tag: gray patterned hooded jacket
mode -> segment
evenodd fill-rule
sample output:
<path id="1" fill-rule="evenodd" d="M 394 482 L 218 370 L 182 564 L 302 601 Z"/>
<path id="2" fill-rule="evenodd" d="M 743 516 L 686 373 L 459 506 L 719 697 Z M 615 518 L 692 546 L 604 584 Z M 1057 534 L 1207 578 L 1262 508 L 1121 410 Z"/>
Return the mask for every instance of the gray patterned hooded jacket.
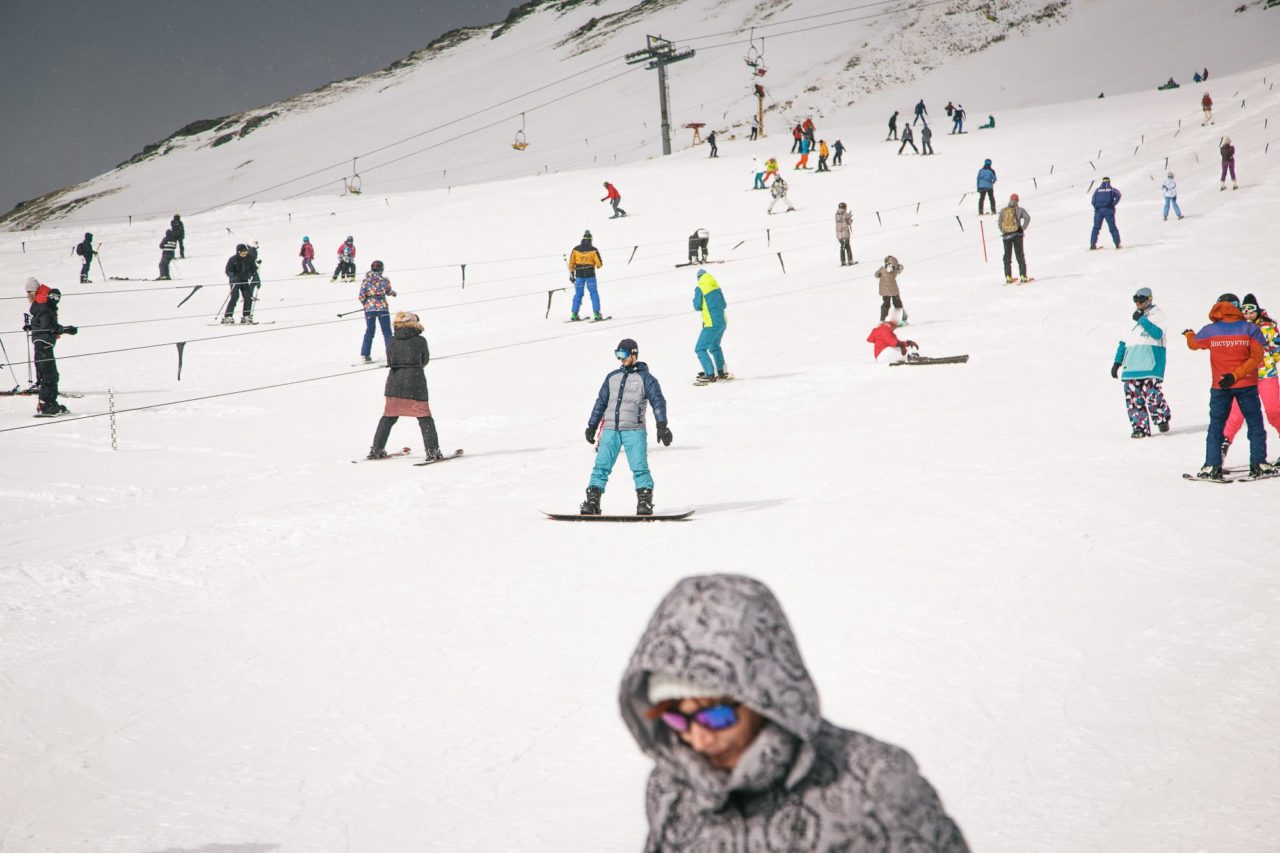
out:
<path id="1" fill-rule="evenodd" d="M 841 729 L 821 719 L 817 692 L 801 658 L 788 621 L 768 587 L 750 578 L 732 575 L 708 575 L 682 579 L 660 604 L 632 656 L 620 688 L 621 713 L 642 751 L 656 762 L 645 793 L 649 831 L 645 853 L 923 853 L 929 851 L 964 853 L 968 848 L 960 830 L 945 812 L 936 793 L 904 750 L 857 732 Z M 709 688 L 713 694 L 731 697 L 763 715 L 768 721 L 731 772 L 718 770 L 679 740 L 662 722 L 645 719 L 649 673 L 664 672 Z"/>

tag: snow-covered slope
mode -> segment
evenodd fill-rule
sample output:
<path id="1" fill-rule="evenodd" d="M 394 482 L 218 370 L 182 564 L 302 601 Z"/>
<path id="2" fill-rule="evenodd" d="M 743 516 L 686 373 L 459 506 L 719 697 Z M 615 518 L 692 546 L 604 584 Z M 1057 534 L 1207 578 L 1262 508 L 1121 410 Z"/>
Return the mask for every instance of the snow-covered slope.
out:
<path id="1" fill-rule="evenodd" d="M 1009 109 L 996 130 L 935 138 L 936 158 L 897 157 L 877 116 L 819 130 L 850 145 L 845 167 L 827 175 L 786 171 L 798 213 L 766 217 L 767 194 L 750 191 L 750 158 L 785 154 L 789 140 L 725 141 L 717 161 L 700 148 L 665 159 L 429 191 L 256 202 L 191 216 L 180 282 L 75 284 L 72 225 L 0 236 L 1 340 L 18 361 L 19 282 L 32 273 L 65 288 L 63 320 L 84 330 L 58 344 L 63 384 L 77 413 L 138 408 L 111 419 L 33 421 L 30 399 L 0 399 L 6 470 L 0 544 L 0 851 L 636 850 L 642 840 L 645 765 L 615 711 L 616 682 L 652 608 L 678 576 L 715 569 L 746 572 L 769 582 L 787 608 L 831 720 L 908 747 L 977 851 L 1269 850 L 1280 831 L 1277 587 L 1266 534 L 1280 483 L 1212 488 L 1179 480 L 1203 454 L 1207 358 L 1173 346 L 1166 389 L 1175 415 L 1169 435 L 1132 442 L 1119 385 L 1106 374 L 1139 285 L 1152 287 L 1174 330 L 1199 326 L 1224 288 L 1277 305 L 1272 217 L 1280 201 L 1280 63 L 1194 87 Z M 383 258 L 399 295 L 393 307 L 422 312 L 434 357 L 427 376 L 444 446 L 467 448 L 463 460 L 420 470 L 404 460 L 358 465 L 381 411 L 382 371 L 353 368 L 362 328 L 352 287 L 293 275 L 300 235 L 316 240 L 324 273 L 345 234 L 356 236 L 361 264 Z M 581 430 L 618 338 L 633 336 L 667 393 L 675 444 L 651 450 L 659 507 L 696 506 L 690 524 L 610 527 L 551 524 L 537 512 L 576 506 L 592 463 Z M 734 383 L 695 389 L 693 274 L 683 268 L 685 234 L 707 226 L 731 318 L 725 345 Z M 910 335 L 930 354 L 970 353 L 967 366 L 910 370 L 875 368 L 865 340 L 879 309 L 872 272 L 887 252 L 901 259 Z M 974 216 L 973 175 L 985 156 L 996 160 L 998 198 L 1017 191 L 1034 218 L 1026 243 L 1035 284 L 1002 288 L 992 221 Z M 236 241 L 262 241 L 265 279 L 256 330 L 207 327 L 225 293 L 221 268 Z M 603 250 L 604 325 L 566 325 L 564 254 L 587 227 Z M 95 227 L 109 275 L 151 276 L 164 217 Z M 1089 183 L 1106 173 L 1125 194 L 1119 216 L 1125 250 L 1087 253 Z M 831 213 L 841 199 L 853 208 L 856 267 L 839 268 Z M 1166 162 L 1179 178 L 1185 221 L 1160 221 L 1157 184 Z M 1216 145 L 1223 133 L 1237 144 L 1241 190 L 1218 192 Z M 619 185 L 631 216 L 610 222 L 598 200 L 604 178 Z M 604 502 L 626 511 L 633 493 L 620 466 Z M 1207 87 L 1219 102 L 1216 126 L 1199 128 L 1198 98 Z M 390 443 L 420 447 L 415 428 L 400 422 Z"/>
<path id="2" fill-rule="evenodd" d="M 502 25 L 461 30 L 386 70 L 214 123 L 196 123 L 133 163 L 10 212 L 9 227 L 28 227 L 51 218 L 90 226 L 117 218 L 193 213 L 227 204 L 318 194 L 338 196 L 354 168 L 368 193 L 402 192 L 636 161 L 660 153 L 655 73 L 624 63 L 624 55 L 644 47 L 647 33 L 659 33 L 699 52 L 693 59 L 671 66 L 672 117 L 677 148 L 690 145 L 689 121 L 740 132 L 755 109 L 751 75 L 743 60 L 749 38 L 764 49 L 768 97 L 767 132 L 780 135 L 806 114 L 829 124 L 879 121 L 923 95 L 932 103 L 958 99 L 975 118 L 1008 107 L 1151 89 L 1172 74 L 1187 83 L 1193 70 L 1208 65 L 1216 75 L 1251 68 L 1274 56 L 1280 15 L 1249 2 L 1239 14 L 1228 4 L 1169 2 L 1155 15 L 1148 4 L 1066 0 L 1004 0 L 993 17 L 988 0 L 855 4 L 834 0 L 763 5 L 749 0 L 688 0 L 661 2 L 555 0 L 526 4 Z M 531 145 L 521 153 L 509 145 L 523 124 Z M 900 96 L 893 86 L 921 78 Z"/>

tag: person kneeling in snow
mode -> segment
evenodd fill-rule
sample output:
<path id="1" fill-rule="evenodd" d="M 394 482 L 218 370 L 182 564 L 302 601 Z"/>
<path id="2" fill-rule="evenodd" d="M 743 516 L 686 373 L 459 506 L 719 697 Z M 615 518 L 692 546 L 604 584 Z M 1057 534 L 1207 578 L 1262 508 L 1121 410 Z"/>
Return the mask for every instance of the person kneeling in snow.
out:
<path id="1" fill-rule="evenodd" d="M 873 356 L 878 363 L 889 364 L 908 360 L 909 356 L 917 354 L 918 344 L 911 340 L 899 340 L 894 331 L 898 324 L 894 319 L 888 319 L 879 323 L 868 336 L 867 341 L 875 346 Z"/>

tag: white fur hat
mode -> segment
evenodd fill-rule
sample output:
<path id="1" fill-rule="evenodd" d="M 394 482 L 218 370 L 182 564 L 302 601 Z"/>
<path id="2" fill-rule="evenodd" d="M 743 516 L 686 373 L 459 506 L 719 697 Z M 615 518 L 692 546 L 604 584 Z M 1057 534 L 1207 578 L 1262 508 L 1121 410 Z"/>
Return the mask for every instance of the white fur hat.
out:
<path id="1" fill-rule="evenodd" d="M 649 702 L 656 705 L 667 700 L 704 697 L 712 697 L 720 695 L 720 691 L 704 687 L 686 679 L 660 672 L 651 672 L 648 677 L 647 690 Z"/>
<path id="2" fill-rule="evenodd" d="M 26 280 L 25 289 L 27 293 L 34 293 L 39 289 L 40 283 L 35 277 L 30 277 Z"/>

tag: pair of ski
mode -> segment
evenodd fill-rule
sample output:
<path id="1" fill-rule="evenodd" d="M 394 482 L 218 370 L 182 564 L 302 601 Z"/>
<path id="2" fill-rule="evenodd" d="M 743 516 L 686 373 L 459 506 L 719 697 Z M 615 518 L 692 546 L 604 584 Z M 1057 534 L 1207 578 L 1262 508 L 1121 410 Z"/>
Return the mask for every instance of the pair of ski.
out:
<path id="1" fill-rule="evenodd" d="M 567 323 L 585 322 L 594 323 L 603 322 L 612 319 L 612 314 L 598 318 L 586 318 L 570 319 L 563 322 Z"/>
<path id="2" fill-rule="evenodd" d="M 413 451 L 408 447 L 404 447 L 399 451 L 390 453 L 382 457 L 358 459 L 352 460 L 353 465 L 362 462 L 373 462 L 399 458 L 411 455 Z M 427 460 L 422 462 L 414 463 L 414 467 L 421 467 L 435 464 L 457 458 L 463 455 L 463 449 L 457 449 L 453 453 L 437 459 Z"/>
<path id="3" fill-rule="evenodd" d="M 1202 478 L 1195 474 L 1182 473 L 1183 479 L 1191 481 L 1220 484 L 1228 484 L 1238 482 L 1248 482 L 1280 478 L 1280 469 L 1275 473 L 1267 474 L 1257 477 L 1249 475 L 1247 467 L 1224 467 L 1222 479 Z"/>
<path id="4" fill-rule="evenodd" d="M 918 356 L 910 357 L 905 361 L 893 362 L 890 366 L 920 366 L 927 365 L 967 363 L 969 359 L 969 354 L 946 357 L 932 357 Z"/>
<path id="5" fill-rule="evenodd" d="M 674 265 L 675 268 L 682 268 L 696 265 L 719 264 L 725 263 L 725 260 L 703 260 L 701 261 L 691 261 L 684 263 L 679 263 Z"/>

